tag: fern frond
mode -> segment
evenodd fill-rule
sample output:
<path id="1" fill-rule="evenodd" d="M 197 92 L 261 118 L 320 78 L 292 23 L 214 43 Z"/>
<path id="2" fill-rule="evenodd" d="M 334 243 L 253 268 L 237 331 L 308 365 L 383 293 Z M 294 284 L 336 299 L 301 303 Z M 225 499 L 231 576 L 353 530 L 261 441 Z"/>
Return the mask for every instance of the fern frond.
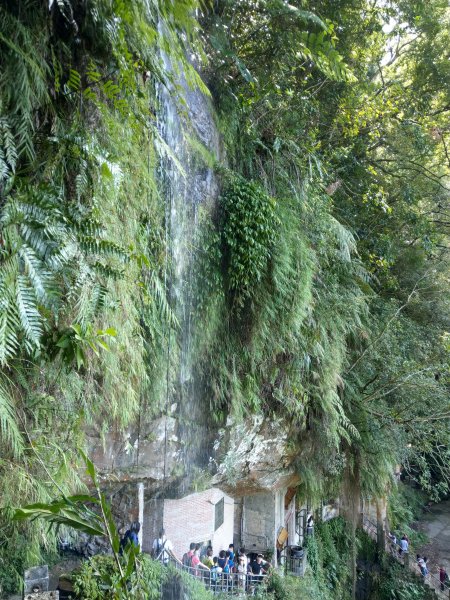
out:
<path id="1" fill-rule="evenodd" d="M 11 125 L 6 117 L 2 117 L 0 120 L 0 146 L 2 147 L 3 155 L 6 159 L 10 170 L 14 173 L 18 157 L 18 154 L 14 136 L 12 132 Z"/>
<path id="2" fill-rule="evenodd" d="M 330 232 L 332 233 L 339 247 L 339 254 L 342 260 L 349 263 L 353 254 L 356 253 L 356 242 L 353 234 L 336 219 L 330 216 L 329 221 Z"/>
<path id="3" fill-rule="evenodd" d="M 7 162 L 6 163 L 4 152 L 3 154 L 3 150 L 0 146 L 0 180 L 5 179 L 6 179 L 9 173 L 9 168 Z"/>
<path id="4" fill-rule="evenodd" d="M 302 10 L 290 4 L 284 0 L 273 0 L 272 4 L 277 10 L 278 14 L 289 14 L 297 18 L 305 23 L 312 23 L 318 26 L 324 30 L 327 30 L 327 25 L 322 19 L 312 12 L 307 10 Z"/>
<path id="5" fill-rule="evenodd" d="M 23 275 L 18 275 L 16 283 L 16 298 L 19 316 L 21 325 L 28 339 L 38 346 L 43 331 L 42 322 L 42 318 L 36 306 L 36 297 L 33 289 L 29 286 L 28 279 Z"/>
<path id="6" fill-rule="evenodd" d="M 17 331 L 20 325 L 15 308 L 15 303 L 11 303 L 9 298 L 7 297 L 5 287 L 0 283 L 0 365 L 5 366 L 8 360 L 14 356 L 19 346 L 17 335 Z"/>
<path id="7" fill-rule="evenodd" d="M 80 248 L 84 251 L 90 254 L 117 258 L 124 262 L 128 262 L 129 258 L 123 248 L 113 242 L 84 235 L 80 235 L 78 238 Z"/>
<path id="8" fill-rule="evenodd" d="M 124 275 L 124 270 L 115 268 L 111 266 L 98 261 L 91 265 L 92 269 L 101 276 L 108 279 L 116 280 Z"/>
<path id="9" fill-rule="evenodd" d="M 15 458 L 19 458 L 23 451 L 24 445 L 23 438 L 18 426 L 15 414 L 14 406 L 14 402 L 10 394 L 6 383 L 0 379 L 0 447 L 6 445 L 12 453 Z"/>
<path id="10" fill-rule="evenodd" d="M 18 253 L 21 259 L 23 260 L 25 273 L 32 285 L 37 299 L 43 304 L 49 306 L 52 302 L 53 298 L 52 297 L 56 291 L 52 283 L 51 273 L 45 269 L 33 250 L 25 244 L 22 244 Z"/>
<path id="11" fill-rule="evenodd" d="M 169 304 L 163 283 L 156 273 L 153 270 L 150 274 L 148 281 L 148 285 L 149 291 L 155 303 L 157 309 L 161 315 L 163 322 L 168 322 L 173 327 L 178 327 L 178 321 L 176 316 Z"/>

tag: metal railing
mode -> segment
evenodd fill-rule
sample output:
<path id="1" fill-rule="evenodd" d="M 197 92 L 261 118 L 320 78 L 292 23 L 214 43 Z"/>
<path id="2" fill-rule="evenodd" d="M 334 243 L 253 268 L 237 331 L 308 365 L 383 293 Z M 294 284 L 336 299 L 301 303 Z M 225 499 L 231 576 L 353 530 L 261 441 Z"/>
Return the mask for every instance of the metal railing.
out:
<path id="1" fill-rule="evenodd" d="M 419 564 L 415 561 L 411 564 L 410 559 L 411 554 L 410 549 L 406 552 L 402 551 L 398 541 L 394 542 L 391 538 L 387 537 L 385 541 L 385 551 L 391 555 L 396 560 L 414 572 L 416 572 L 415 566 L 420 568 Z M 425 585 L 427 585 L 435 591 L 438 597 L 446 600 L 450 598 L 450 583 L 448 582 L 441 583 L 440 579 L 435 575 L 429 572 L 424 576 L 421 572 L 420 575 Z M 377 540 L 378 536 L 378 526 L 363 515 L 362 520 L 363 529 L 369 534 L 372 539 Z"/>
<path id="2" fill-rule="evenodd" d="M 191 576 L 204 584 L 213 594 L 233 596 L 242 596 L 244 595 L 255 596 L 267 586 L 267 574 L 256 575 L 248 573 L 226 573 L 208 570 L 202 567 L 190 567 L 179 562 L 171 558 L 169 562 L 175 569 L 186 572 Z"/>

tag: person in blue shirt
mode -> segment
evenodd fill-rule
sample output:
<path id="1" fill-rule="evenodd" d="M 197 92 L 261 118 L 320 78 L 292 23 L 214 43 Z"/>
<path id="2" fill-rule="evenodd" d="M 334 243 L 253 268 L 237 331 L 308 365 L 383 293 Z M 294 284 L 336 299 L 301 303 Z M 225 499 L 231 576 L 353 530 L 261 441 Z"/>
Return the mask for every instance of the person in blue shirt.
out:
<path id="1" fill-rule="evenodd" d="M 139 548 L 139 541 L 138 536 L 140 529 L 140 523 L 136 521 L 131 524 L 130 529 L 127 530 L 124 535 L 120 542 L 120 554 L 122 554 L 125 547 L 129 544 L 131 544 Z"/>
<path id="2" fill-rule="evenodd" d="M 129 538 L 131 543 L 136 546 L 139 546 L 139 541 L 138 536 L 140 529 L 140 524 L 139 522 L 135 522 L 131 524 L 130 533 L 130 538 Z"/>
<path id="3" fill-rule="evenodd" d="M 228 550 L 229 562 L 230 571 L 232 571 L 233 568 L 235 563 L 235 558 L 234 545 L 232 542 L 229 546 Z"/>
<path id="4" fill-rule="evenodd" d="M 218 562 L 218 566 L 222 569 L 223 573 L 228 574 L 229 572 L 229 558 L 226 553 L 224 549 L 219 552 Z"/>
<path id="5" fill-rule="evenodd" d="M 234 566 L 234 561 L 232 557 L 234 557 L 234 553 L 230 552 L 231 551 L 226 551 L 226 556 L 228 560 L 228 568 L 230 573 L 233 572 Z"/>

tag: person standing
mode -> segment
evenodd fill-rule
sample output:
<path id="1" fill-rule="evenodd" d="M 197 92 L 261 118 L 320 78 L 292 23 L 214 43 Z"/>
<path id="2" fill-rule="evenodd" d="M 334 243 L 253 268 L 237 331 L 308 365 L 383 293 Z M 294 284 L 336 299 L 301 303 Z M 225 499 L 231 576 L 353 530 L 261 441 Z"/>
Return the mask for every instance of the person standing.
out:
<path id="1" fill-rule="evenodd" d="M 237 563 L 237 568 L 236 568 L 238 583 L 238 587 L 242 589 L 246 589 L 247 573 L 247 559 L 245 555 L 239 555 Z"/>
<path id="2" fill-rule="evenodd" d="M 239 554 L 239 558 L 243 557 L 245 560 L 245 564 L 246 568 L 248 567 L 249 563 L 249 561 L 246 550 L 243 546 L 241 549 L 240 547 L 238 554 Z"/>
<path id="3" fill-rule="evenodd" d="M 422 576 L 425 578 L 428 573 L 427 563 L 427 559 L 426 557 L 422 557 L 419 555 L 416 556 L 417 563 L 418 565 Z"/>
<path id="4" fill-rule="evenodd" d="M 194 552 L 192 559 L 192 566 L 195 570 L 194 572 L 195 576 L 199 577 L 200 575 L 200 569 L 198 568 L 202 568 L 210 572 L 210 568 L 202 562 L 201 563 L 200 556 L 200 549 L 196 548 Z"/>
<path id="5" fill-rule="evenodd" d="M 392 554 L 395 555 L 397 548 L 397 538 L 395 534 L 396 533 L 389 532 L 388 535 L 388 537 L 390 541 L 390 549 Z"/>
<path id="6" fill-rule="evenodd" d="M 129 529 L 125 533 L 120 541 L 120 545 L 119 552 L 121 555 L 128 544 L 132 544 L 139 549 L 139 541 L 138 536 L 140 529 L 140 523 L 136 521 L 131 524 Z"/>
<path id="7" fill-rule="evenodd" d="M 218 562 L 219 567 L 222 568 L 222 572 L 225 574 L 229 574 L 229 570 L 228 557 L 225 550 L 221 550 L 219 553 Z"/>
<path id="8" fill-rule="evenodd" d="M 213 557 L 213 565 L 210 570 L 211 575 L 210 576 L 211 580 L 210 578 L 211 583 L 210 585 L 214 592 L 216 591 L 220 577 L 221 577 L 222 569 L 219 565 L 218 562 L 218 557 L 216 556 L 217 557 Z"/>
<path id="9" fill-rule="evenodd" d="M 204 564 L 210 569 L 212 568 L 213 564 L 213 550 L 212 546 L 208 546 L 205 554 L 201 559 L 203 563 Z"/>
<path id="10" fill-rule="evenodd" d="M 196 544 L 193 542 L 190 543 L 189 551 L 184 554 L 182 558 L 182 563 L 184 567 L 191 568 L 192 566 L 192 560 L 196 548 Z"/>
<path id="11" fill-rule="evenodd" d="M 444 566 L 440 566 L 439 572 L 439 576 L 440 584 L 441 591 L 445 591 L 445 587 L 449 587 L 448 581 L 449 583 L 449 577 Z"/>
<path id="12" fill-rule="evenodd" d="M 400 555 L 408 553 L 409 545 L 408 539 L 406 535 L 404 534 L 401 539 L 400 542 L 400 548 L 399 553 Z"/>
<path id="13" fill-rule="evenodd" d="M 267 574 L 270 563 L 263 560 L 263 554 L 258 554 L 255 560 L 251 564 L 250 566 L 253 577 L 253 582 L 258 583 L 262 583 L 263 575 Z"/>
<path id="14" fill-rule="evenodd" d="M 159 537 L 154 540 L 152 550 L 153 557 L 157 560 L 161 561 L 166 566 L 169 562 L 170 558 L 173 558 L 175 561 L 180 562 L 173 552 L 173 546 L 170 540 L 166 537 L 164 528 L 159 531 Z"/>

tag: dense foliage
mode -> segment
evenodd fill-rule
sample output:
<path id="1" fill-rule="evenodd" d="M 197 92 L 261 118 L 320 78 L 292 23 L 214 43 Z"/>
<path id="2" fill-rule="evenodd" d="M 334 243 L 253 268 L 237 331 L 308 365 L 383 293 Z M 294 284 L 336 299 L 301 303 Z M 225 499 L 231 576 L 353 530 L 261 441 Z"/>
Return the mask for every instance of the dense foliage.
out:
<path id="1" fill-rule="evenodd" d="M 186 45 L 195 46 L 196 21 L 191 15 L 196 3 L 182 2 L 174 11 L 171 2 L 85 2 L 28 0 L 20 3 L 13 0 L 0 5 L 0 429 L 0 472 L 2 508 L 26 501 L 46 501 L 56 493 L 53 481 L 65 492 L 79 486 L 76 449 L 83 446 L 87 426 L 94 426 L 102 436 L 113 426 L 123 427 L 135 419 L 145 397 L 152 397 L 152 407 L 159 406 L 158 386 L 154 376 L 171 312 L 163 289 L 164 253 L 164 205 L 156 185 L 156 147 L 161 154 L 168 151 L 156 125 L 157 86 L 168 85 L 173 75 L 161 64 L 161 47 L 177 61 L 190 84 L 202 86 L 201 80 L 186 59 Z M 0 527 L 0 590 L 16 589 L 20 581 L 24 563 L 38 562 L 41 549 L 55 547 L 56 539 L 37 523 L 16 527 L 3 510 Z"/>
<path id="2" fill-rule="evenodd" d="M 8 507 L 18 502 L 40 502 L 79 487 L 77 448 L 85 446 L 88 426 L 105 436 L 113 427 L 122 432 L 136 418 L 164 413 L 168 397 L 181 398 L 179 373 L 182 347 L 174 293 L 170 222 L 160 170 L 167 160 L 177 163 L 158 126 L 162 89 L 169 87 L 183 108 L 189 86 L 209 92 L 192 64 L 200 65 L 214 103 L 226 153 L 227 169 L 216 168 L 222 187 L 217 207 L 199 214 L 188 314 L 195 322 L 189 342 L 189 362 L 196 395 L 195 414 L 218 426 L 252 413 L 284 421 L 290 442 L 284 453 L 300 474 L 305 496 L 338 492 L 344 482 L 365 493 L 386 495 L 398 463 L 435 499 L 449 491 L 449 170 L 449 9 L 446 0 L 317 0 L 221 0 L 205 4 L 192 0 L 93 0 L 5 0 L 0 7 L 0 485 L 2 489 L 0 527 L 0 581 L 5 591 L 16 588 L 22 568 L 56 543 L 40 523 L 13 524 Z M 341 590 L 332 570 L 344 568 L 330 542 L 321 553 L 329 587 Z M 189 139 L 204 161 L 210 160 L 200 143 Z M 197 443 L 207 444 L 196 430 Z"/>
<path id="3" fill-rule="evenodd" d="M 280 222 L 276 229 L 280 247 L 274 246 L 266 272 L 267 288 L 255 289 L 246 315 L 253 329 L 241 328 L 239 343 L 227 348 L 234 374 L 243 374 L 233 388 L 266 412 L 287 413 L 298 441 L 299 470 L 310 494 L 322 482 L 341 481 L 346 472 L 355 474 L 366 493 L 384 493 L 398 462 L 435 498 L 448 492 L 449 420 L 448 385 L 448 174 L 448 67 L 443 59 L 448 38 L 449 9 L 445 1 L 373 3 L 349 0 L 315 3 L 312 13 L 308 2 L 287 3 L 246 0 L 239 2 L 221 1 L 208 19 L 211 87 L 216 99 L 231 167 L 245 177 L 259 181 L 277 201 Z M 287 281 L 297 290 L 288 310 L 276 311 L 284 299 Z M 218 364 L 207 377 L 216 379 L 213 388 L 221 390 Z M 293 255 L 299 247 L 304 249 L 300 264 Z M 289 278 L 273 276 L 279 267 Z"/>
<path id="4" fill-rule="evenodd" d="M 150 600 L 158 600 L 161 596 L 161 590 L 165 589 L 175 597 L 182 597 L 188 600 L 211 600 L 215 597 L 201 582 L 182 571 L 178 571 L 172 567 L 165 568 L 158 562 L 151 560 L 146 554 L 139 555 L 138 568 L 128 580 L 130 598 Z M 89 600 L 114 600 L 119 596 L 107 589 L 104 582 L 113 579 L 116 572 L 113 561 L 110 556 L 99 555 L 82 564 L 80 569 L 73 574 L 74 590 L 80 598 L 89 598 Z"/>

